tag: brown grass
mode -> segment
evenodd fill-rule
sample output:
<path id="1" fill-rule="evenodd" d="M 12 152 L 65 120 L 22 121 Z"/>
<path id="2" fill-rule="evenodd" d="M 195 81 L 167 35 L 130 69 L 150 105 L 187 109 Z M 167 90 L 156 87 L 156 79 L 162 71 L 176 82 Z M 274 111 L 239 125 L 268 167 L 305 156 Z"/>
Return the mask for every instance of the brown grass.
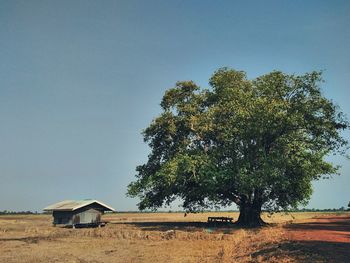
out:
<path id="1" fill-rule="evenodd" d="M 82 263 L 105 262 L 267 262 L 288 262 L 307 261 L 308 257 L 299 253 L 285 253 L 285 248 L 280 246 L 288 241 L 288 234 L 283 225 L 291 221 L 306 221 L 314 217 L 316 213 L 294 213 L 293 215 L 277 214 L 271 217 L 264 215 L 264 219 L 272 224 L 270 226 L 259 229 L 243 229 L 232 226 L 210 226 L 206 224 L 207 216 L 232 216 L 237 219 L 238 213 L 212 213 L 190 214 L 185 217 L 180 213 L 122 213 L 118 214 L 105 215 L 103 219 L 111 222 L 104 228 L 69 229 L 51 226 L 51 216 L 45 215 L 32 215 L 0 216 L 0 262 L 78 262 Z"/>

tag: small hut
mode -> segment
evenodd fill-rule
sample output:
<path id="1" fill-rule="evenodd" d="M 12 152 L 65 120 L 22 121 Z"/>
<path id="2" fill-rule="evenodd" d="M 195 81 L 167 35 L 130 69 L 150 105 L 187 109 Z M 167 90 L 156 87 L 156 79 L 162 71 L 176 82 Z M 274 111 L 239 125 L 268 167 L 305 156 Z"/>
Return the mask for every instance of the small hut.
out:
<path id="1" fill-rule="evenodd" d="M 67 200 L 50 205 L 43 209 L 45 210 L 43 211 L 52 212 L 53 218 L 53 225 L 63 225 L 75 227 L 88 226 L 99 226 L 103 224 L 101 220 L 101 215 L 106 211 L 114 211 L 113 208 L 97 200 L 86 199 L 84 200 Z"/>

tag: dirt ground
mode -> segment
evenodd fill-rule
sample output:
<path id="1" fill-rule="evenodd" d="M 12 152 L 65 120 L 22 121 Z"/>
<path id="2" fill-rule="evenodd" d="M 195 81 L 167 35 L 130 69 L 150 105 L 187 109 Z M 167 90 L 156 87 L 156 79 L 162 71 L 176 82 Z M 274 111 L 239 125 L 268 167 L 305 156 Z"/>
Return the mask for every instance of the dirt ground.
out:
<path id="1" fill-rule="evenodd" d="M 334 216 L 336 215 L 328 215 L 324 216 L 315 217 L 307 221 L 293 224 L 286 226 L 290 235 L 290 240 L 294 242 L 294 247 L 302 249 L 306 253 L 314 253 L 327 260 L 327 262 L 350 262 L 350 215 Z"/>
<path id="2" fill-rule="evenodd" d="M 238 213 L 212 213 L 190 214 L 185 217 L 180 213 L 126 213 L 106 214 L 103 219 L 110 222 L 105 228 L 71 229 L 51 226 L 51 215 L 32 215 L 0 216 L 0 262 L 75 262 L 86 263 L 109 262 L 349 262 L 350 254 L 350 213 L 337 214 L 325 213 L 309 213 L 277 214 L 271 217 L 264 215 L 264 220 L 270 223 L 268 226 L 257 229 L 243 229 L 233 225 L 208 225 L 206 221 L 208 216 L 232 216 L 237 219 Z"/>

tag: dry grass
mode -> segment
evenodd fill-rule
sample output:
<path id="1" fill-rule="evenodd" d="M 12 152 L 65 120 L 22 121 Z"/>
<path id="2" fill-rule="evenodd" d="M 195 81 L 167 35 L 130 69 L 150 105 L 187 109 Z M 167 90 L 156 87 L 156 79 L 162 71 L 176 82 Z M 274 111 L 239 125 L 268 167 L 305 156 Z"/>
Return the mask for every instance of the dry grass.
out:
<path id="1" fill-rule="evenodd" d="M 85 229 L 70 229 L 51 226 L 51 216 L 45 215 L 19 216 L 0 216 L 0 262 L 78 262 L 82 263 L 105 262 L 267 262 L 294 262 L 303 259 L 303 255 L 285 254 L 280 246 L 289 238 L 283 226 L 286 222 L 293 220 L 301 221 L 311 219 L 316 213 L 296 213 L 292 215 L 277 214 L 271 217 L 264 215 L 265 220 L 275 224 L 259 229 L 241 229 L 234 226 L 218 227 L 209 226 L 205 223 L 208 216 L 232 216 L 237 219 L 238 213 L 208 213 L 183 215 L 179 213 L 120 213 L 122 214 L 105 215 L 104 219 L 112 222 L 103 228 Z"/>

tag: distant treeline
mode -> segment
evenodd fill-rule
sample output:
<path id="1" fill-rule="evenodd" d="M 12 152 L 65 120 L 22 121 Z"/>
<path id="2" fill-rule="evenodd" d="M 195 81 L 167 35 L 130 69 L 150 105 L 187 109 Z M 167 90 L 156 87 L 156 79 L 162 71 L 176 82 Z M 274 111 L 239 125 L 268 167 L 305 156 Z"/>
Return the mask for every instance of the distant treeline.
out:
<path id="1" fill-rule="evenodd" d="M 345 207 L 341 207 L 339 208 L 317 209 L 313 208 L 309 208 L 293 209 L 286 211 L 274 211 L 277 212 L 339 212 L 350 211 L 350 208 L 346 209 Z M 46 214 L 51 214 L 51 212 L 42 212 L 40 213 L 36 211 L 14 211 L 2 210 L 4 211 L 0 211 L 0 215 L 25 215 Z M 109 213 L 113 213 L 111 214 L 118 213 L 187 213 L 184 211 L 180 211 L 182 210 L 174 211 L 171 210 L 167 211 L 124 211 L 106 212 Z M 236 212 L 240 212 L 237 210 L 207 210 L 203 211 L 200 211 L 205 213 L 208 212 L 221 212 L 225 213 Z M 267 212 L 269 211 L 264 211 Z"/>
<path id="2" fill-rule="evenodd" d="M 39 214 L 36 210 L 35 212 L 29 211 L 14 211 L 2 210 L 4 211 L 0 211 L 0 215 L 14 215 L 21 214 L 25 215 L 32 214 Z"/>
<path id="3" fill-rule="evenodd" d="M 289 210 L 289 212 L 335 212 L 350 211 L 350 208 L 346 209 L 345 207 L 341 207 L 339 208 L 334 208 L 322 209 L 308 208 L 304 208 L 292 210 Z"/>
<path id="4" fill-rule="evenodd" d="M 283 210 L 279 211 L 274 211 L 277 212 L 324 212 L 337 212 L 350 211 L 350 208 L 346 209 L 345 207 L 341 207 L 339 208 L 332 208 L 322 209 L 308 208 L 304 208 L 292 209 L 284 211 Z M 175 211 L 170 210 L 168 211 L 122 211 L 108 212 L 111 213 L 187 213 L 184 211 L 179 210 Z M 202 213 L 213 212 L 219 212 L 226 213 L 235 212 L 239 212 L 239 210 L 205 210 L 198 213 L 204 212 Z M 265 212 L 269 212 L 270 211 L 266 211 L 262 210 Z"/>

